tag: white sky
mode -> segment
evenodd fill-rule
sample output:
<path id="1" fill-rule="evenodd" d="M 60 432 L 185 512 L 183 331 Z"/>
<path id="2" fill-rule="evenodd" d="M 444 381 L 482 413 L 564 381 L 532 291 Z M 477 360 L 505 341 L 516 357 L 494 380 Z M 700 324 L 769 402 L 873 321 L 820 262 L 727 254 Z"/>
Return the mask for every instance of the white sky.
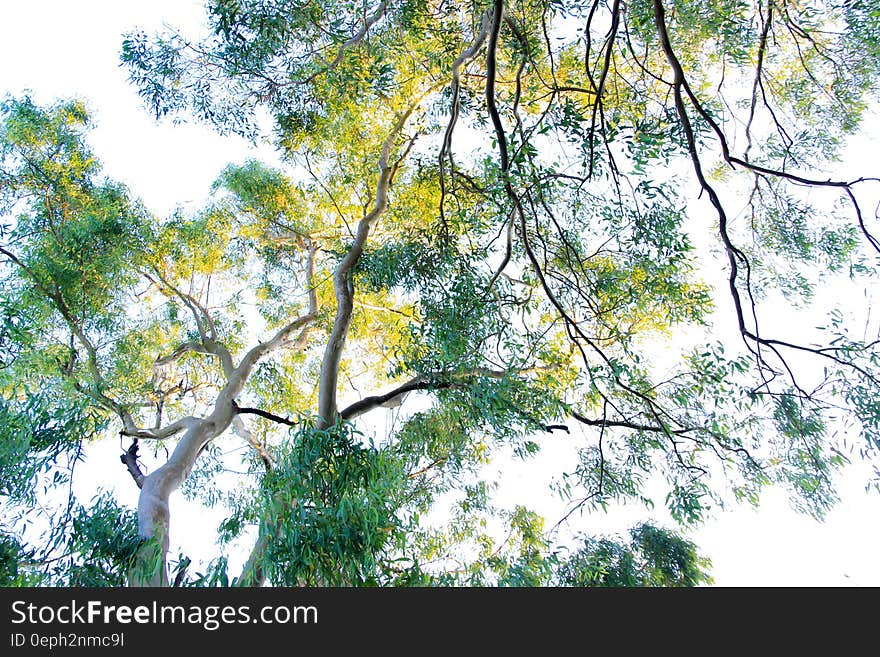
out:
<path id="1" fill-rule="evenodd" d="M 210 129 L 198 126 L 156 126 L 127 82 L 118 57 L 123 33 L 137 27 L 153 32 L 165 22 L 171 25 L 197 25 L 201 15 L 200 2 L 189 0 L 0 0 L 0 94 L 31 90 L 37 102 L 50 102 L 59 97 L 77 96 L 89 102 L 97 127 L 89 138 L 108 175 L 123 182 L 157 214 L 164 214 L 178 205 L 198 204 L 207 195 L 210 184 L 226 163 L 243 160 L 251 151 L 241 139 L 217 137 Z M 716 585 L 730 586 L 751 585 L 880 585 L 880 497 L 864 493 L 865 471 L 848 471 L 841 482 L 842 501 L 822 524 L 791 511 L 782 491 L 768 491 L 759 511 L 744 508 L 723 512 L 689 535 L 712 560 Z M 190 548 L 188 536 L 213 536 L 217 521 L 176 499 L 172 531 Z M 535 469 L 526 462 L 506 472 L 510 499 L 532 500 L 546 494 L 546 483 L 534 476 Z M 118 451 L 108 441 L 106 454 L 91 456 L 90 471 L 113 473 L 124 501 L 134 504 L 137 493 L 118 461 Z M 643 510 L 634 507 L 615 512 L 614 517 L 590 519 L 589 526 L 621 530 L 643 517 Z M 878 146 L 876 140 L 858 139 L 852 152 L 853 161 L 872 162 Z M 880 122 L 873 121 L 871 136 L 876 136 Z M 556 522 L 552 513 L 547 514 L 549 524 Z"/>

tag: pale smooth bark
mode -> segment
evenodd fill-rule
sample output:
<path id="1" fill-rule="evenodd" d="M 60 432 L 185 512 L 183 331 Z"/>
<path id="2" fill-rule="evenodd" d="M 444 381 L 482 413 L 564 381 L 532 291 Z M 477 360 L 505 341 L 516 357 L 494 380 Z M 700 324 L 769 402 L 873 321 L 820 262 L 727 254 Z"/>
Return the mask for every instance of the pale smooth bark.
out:
<path id="1" fill-rule="evenodd" d="M 279 330 L 268 340 L 260 343 L 246 353 L 237 367 L 227 369 L 227 382 L 218 395 L 210 414 L 203 418 L 186 417 L 158 431 L 128 427 L 125 432 L 138 437 L 157 438 L 184 432 L 172 454 L 166 463 L 143 479 L 138 506 L 138 531 L 144 542 L 139 561 L 143 563 L 155 558 L 155 550 L 162 562 L 159 568 L 151 568 L 146 578 L 136 567 L 130 578 L 131 585 L 150 586 L 164 586 L 169 584 L 164 560 L 169 546 L 170 495 L 177 490 L 190 473 L 199 455 L 206 445 L 229 428 L 237 414 L 236 398 L 241 392 L 255 366 L 263 356 L 278 349 L 294 346 L 301 347 L 317 313 L 317 297 L 311 283 L 316 249 L 313 245 L 309 252 L 308 276 L 309 296 L 309 312 L 291 322 Z"/>
<path id="2" fill-rule="evenodd" d="M 398 119 L 382 146 L 378 164 L 379 174 L 373 207 L 358 223 L 354 241 L 334 272 L 333 279 L 337 310 L 322 362 L 319 383 L 318 415 L 320 428 L 326 428 L 334 424 L 338 416 L 337 393 L 340 360 L 350 326 L 354 302 L 354 289 L 350 274 L 362 255 L 372 227 L 388 207 L 388 194 L 393 176 L 399 162 L 393 165 L 390 160 L 392 148 L 410 115 L 421 102 L 421 97 L 409 107 Z"/>

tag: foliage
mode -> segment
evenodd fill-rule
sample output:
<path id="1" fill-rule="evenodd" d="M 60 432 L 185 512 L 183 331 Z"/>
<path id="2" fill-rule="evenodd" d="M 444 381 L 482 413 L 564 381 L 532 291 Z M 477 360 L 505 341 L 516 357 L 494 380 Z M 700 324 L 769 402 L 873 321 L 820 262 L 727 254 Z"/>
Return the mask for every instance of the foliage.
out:
<path id="1" fill-rule="evenodd" d="M 282 528 L 266 555 L 269 578 L 285 585 L 359 585 L 375 583 L 378 557 L 397 528 L 395 490 L 400 474 L 380 451 L 359 445 L 348 424 L 317 431 L 305 420 L 299 430 L 293 435 L 289 452 L 280 454 L 277 465 L 262 483 L 259 517 L 272 526 Z"/>
<path id="2" fill-rule="evenodd" d="M 24 546 L 14 537 L 3 532 L 0 536 L 0 586 L 9 587 L 36 586 L 41 583 L 41 578 L 32 574 L 27 571 L 26 565 L 32 556 Z"/>
<path id="3" fill-rule="evenodd" d="M 567 586 L 631 587 L 636 586 L 694 586 L 712 582 L 705 569 L 710 565 L 705 559 L 698 556 L 695 545 L 668 531 L 643 523 L 631 530 L 629 544 L 606 539 L 587 539 L 581 548 L 569 557 L 559 570 L 558 576 L 560 584 Z"/>
<path id="4" fill-rule="evenodd" d="M 687 528 L 734 499 L 756 504 L 765 485 L 785 485 L 800 508 L 819 517 L 835 502 L 834 474 L 854 454 L 875 460 L 880 439 L 880 381 L 871 314 L 855 308 L 829 310 L 827 325 L 800 335 L 774 313 L 783 300 L 809 310 L 823 284 L 853 290 L 873 284 L 880 247 L 865 209 L 875 200 L 878 178 L 836 179 L 826 173 L 878 94 L 878 14 L 870 2 L 747 0 L 380 2 L 216 0 L 207 4 L 208 37 L 196 42 L 179 33 L 127 35 L 121 55 L 136 90 L 158 118 L 196 119 L 226 133 L 272 139 L 284 164 L 231 163 L 220 172 L 206 207 L 155 217 L 120 184 L 106 178 L 88 144 L 89 112 L 78 100 L 41 107 L 27 98 L 7 99 L 0 108 L 0 253 L 2 257 L 0 493 L 10 502 L 2 556 L 9 581 L 30 583 L 15 564 L 63 563 L 50 577 L 74 584 L 167 583 L 169 495 L 178 489 L 228 513 L 217 534 L 223 547 L 255 541 L 241 574 L 229 573 L 229 554 L 217 554 L 192 575 L 182 553 L 173 572 L 179 584 L 690 586 L 709 582 L 707 564 L 690 542 L 672 532 L 641 524 L 626 541 L 582 536 L 576 511 L 610 510 L 618 502 L 662 503 L 669 518 Z M 85 514 L 72 497 L 45 518 L 51 540 L 34 552 L 22 524 L 24 503 L 59 494 L 83 448 L 106 449 L 119 436 L 130 442 L 120 467 L 141 490 L 140 518 L 103 497 Z M 536 510 L 498 500 L 489 467 L 535 456 L 563 435 L 578 457 L 559 466 L 555 486 L 569 505 L 564 521 L 549 531 Z"/>
<path id="5" fill-rule="evenodd" d="M 78 508 L 74 514 L 68 548 L 71 555 L 62 567 L 61 580 L 65 585 L 89 587 L 104 586 L 121 586 L 125 583 L 142 540 L 138 535 L 136 514 L 132 510 L 120 508 L 110 496 L 103 494 L 93 500 L 90 508 Z"/>

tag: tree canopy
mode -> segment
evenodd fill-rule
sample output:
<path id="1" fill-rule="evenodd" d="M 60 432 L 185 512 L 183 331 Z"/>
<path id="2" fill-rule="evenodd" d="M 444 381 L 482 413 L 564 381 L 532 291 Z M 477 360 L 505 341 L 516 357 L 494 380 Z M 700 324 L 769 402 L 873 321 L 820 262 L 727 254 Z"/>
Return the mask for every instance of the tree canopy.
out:
<path id="1" fill-rule="evenodd" d="M 206 206 L 159 217 L 106 174 L 88 144 L 89 111 L 80 100 L 41 106 L 28 97 L 7 98 L 0 107 L 0 286 L 0 433 L 0 582 L 5 584 L 154 585 L 694 585 L 711 580 L 697 547 L 669 529 L 640 524 L 627 540 L 590 536 L 579 514 L 625 500 L 662 504 L 685 527 L 732 500 L 756 504 L 763 486 L 784 484 L 800 508 L 819 516 L 835 503 L 834 472 L 853 458 L 876 459 L 880 441 L 880 379 L 876 321 L 846 298 L 811 332 L 779 320 L 778 306 L 806 307 L 824 284 L 860 292 L 876 280 L 880 243 L 874 233 L 879 177 L 834 178 L 828 172 L 880 92 L 880 9 L 866 0 L 512 0 L 474 1 L 210 0 L 207 37 L 132 32 L 121 46 L 132 85 L 158 119 L 194 120 L 277 147 L 283 167 L 248 159 L 222 168 Z M 570 514 L 554 527 L 532 509 L 499 501 L 487 466 L 509 457 L 530 460 L 550 440 L 577 440 L 577 460 L 558 464 L 558 493 L 570 500 Z M 249 555 L 241 572 L 231 572 L 223 555 L 193 574 L 190 556 L 169 554 L 170 499 L 175 490 L 227 511 L 217 533 L 218 547 L 249 539 Z M 117 450 L 140 495 L 136 513 L 99 490 L 87 507 L 68 492 L 85 449 Z M 144 470 L 146 450 L 161 464 Z"/>

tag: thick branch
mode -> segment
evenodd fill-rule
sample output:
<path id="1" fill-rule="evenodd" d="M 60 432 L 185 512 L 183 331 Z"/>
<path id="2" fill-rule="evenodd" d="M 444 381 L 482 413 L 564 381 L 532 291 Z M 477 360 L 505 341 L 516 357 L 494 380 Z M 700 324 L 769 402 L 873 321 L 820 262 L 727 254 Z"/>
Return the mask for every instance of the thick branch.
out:
<path id="1" fill-rule="evenodd" d="M 319 384 L 318 414 L 322 428 L 329 426 L 335 421 L 337 413 L 337 389 L 340 360 L 349 329 L 353 308 L 354 292 L 351 273 L 362 254 L 372 226 L 387 208 L 389 188 L 395 167 L 389 163 L 393 144 L 409 117 L 421 101 L 420 97 L 399 118 L 382 145 L 379 161 L 379 174 L 373 208 L 362 218 L 358 224 L 354 241 L 334 272 L 333 279 L 337 308 L 337 312 L 322 362 Z"/>
<path id="2" fill-rule="evenodd" d="M 120 460 L 127 468 L 139 489 L 143 487 L 144 475 L 137 461 L 138 455 L 138 443 L 136 438 L 129 448 L 120 456 Z"/>
<path id="3" fill-rule="evenodd" d="M 139 535 L 143 538 L 161 540 L 160 550 L 161 568 L 154 571 L 160 573 L 144 582 L 134 577 L 133 583 L 137 585 L 167 585 L 164 561 L 168 546 L 168 528 L 170 520 L 169 497 L 185 480 L 205 446 L 229 427 L 236 418 L 238 408 L 234 400 L 241 393 L 255 365 L 262 356 L 276 349 L 304 342 L 306 334 L 317 313 L 317 296 L 313 284 L 314 261 L 317 247 L 313 244 L 309 250 L 307 277 L 310 313 L 296 319 L 278 331 L 271 339 L 252 348 L 237 367 L 232 367 L 231 356 L 225 369 L 228 381 L 217 396 L 211 414 L 202 419 L 185 418 L 159 430 L 142 430 L 127 422 L 125 433 L 136 437 L 151 438 L 166 437 L 185 430 L 168 461 L 144 479 L 138 506 Z M 265 449 L 258 449 L 268 468 L 272 461 Z M 182 345 L 169 358 L 177 357 L 193 345 Z M 212 349 L 212 341 L 209 337 L 202 346 Z M 147 541 L 144 546 L 154 545 L 156 541 Z M 217 345 L 219 349 L 229 354 L 222 345 Z M 149 556 L 144 552 L 139 558 L 145 559 Z M 242 430 L 242 424 L 235 429 Z"/>
<path id="4" fill-rule="evenodd" d="M 207 444 L 225 431 L 233 423 L 237 409 L 235 399 L 241 392 L 259 358 L 273 350 L 304 339 L 305 333 L 317 312 L 317 297 L 312 284 L 312 277 L 316 247 L 312 246 L 309 253 L 308 277 L 310 313 L 295 320 L 280 330 L 269 340 L 259 344 L 247 353 L 238 367 L 230 368 L 226 384 L 218 394 L 211 413 L 203 419 L 186 418 L 157 431 L 144 430 L 133 427 L 125 432 L 136 437 L 156 438 L 171 435 L 185 429 L 184 433 L 167 462 L 145 478 L 138 505 L 139 533 L 143 539 L 161 538 L 161 556 L 163 563 L 158 576 L 145 582 L 134 580 L 134 584 L 167 585 L 167 577 L 164 566 L 164 556 L 168 548 L 168 528 L 170 519 L 169 498 L 171 493 L 179 487 L 189 474 L 199 455 Z M 298 329 L 302 329 L 297 338 L 291 339 Z"/>
<path id="5" fill-rule="evenodd" d="M 188 429 L 195 423 L 198 422 L 197 418 L 190 416 L 179 419 L 172 423 L 161 428 L 155 429 L 145 429 L 136 426 L 129 415 L 121 434 L 127 436 L 140 439 L 162 440 L 168 438 Z"/>
<path id="6" fill-rule="evenodd" d="M 169 502 L 170 496 L 188 476 L 199 455 L 207 444 L 227 429 L 234 415 L 231 396 L 238 393 L 243 382 L 234 377 L 218 397 L 211 414 L 203 419 L 187 418 L 186 430 L 166 463 L 144 478 L 138 505 L 138 532 L 144 543 L 138 559 L 150 566 L 148 577 L 135 571 L 130 584 L 137 586 L 168 586 L 168 579 L 165 559 L 169 544 L 170 509 Z M 152 559 L 158 559 L 161 563 L 155 564 Z"/>
<path id="7" fill-rule="evenodd" d="M 496 54 L 498 38 L 503 17 L 504 9 L 504 0 L 494 0 L 492 25 L 487 46 L 487 78 L 485 92 L 488 111 L 494 127 L 500 153 L 502 172 L 507 172 L 509 168 L 509 163 L 507 143 L 502 123 L 497 108 L 495 100 L 495 87 L 497 67 L 497 59 Z"/>
<path id="8" fill-rule="evenodd" d="M 237 414 L 252 414 L 286 426 L 297 426 L 297 422 L 292 420 L 288 417 L 282 417 L 278 415 L 262 409 L 250 407 L 240 407 L 236 404 L 233 405 Z"/>
<path id="9" fill-rule="evenodd" d="M 417 377 L 384 394 L 369 396 L 351 404 L 339 413 L 340 417 L 345 420 L 352 420 L 364 414 L 381 406 L 389 406 L 398 402 L 410 392 L 417 390 L 432 390 L 448 388 L 454 384 L 448 380 L 444 381 L 431 379 L 424 377 Z"/>
<path id="10" fill-rule="evenodd" d="M 399 405 L 405 395 L 418 390 L 438 390 L 452 388 L 463 385 L 463 381 L 472 378 L 484 378 L 501 379 L 507 376 L 525 374 L 543 369 L 539 367 L 526 368 L 507 370 L 493 370 L 486 368 L 477 368 L 464 372 L 449 373 L 437 372 L 415 377 L 395 388 L 383 394 L 369 396 L 351 404 L 338 414 L 343 420 L 352 420 L 366 413 L 379 407 L 393 407 Z"/>
<path id="11" fill-rule="evenodd" d="M 308 327 L 316 317 L 316 313 L 311 312 L 296 319 L 278 331 L 272 338 L 253 347 L 245 356 L 235 372 L 249 372 L 262 356 L 297 341 L 296 339 L 291 339 L 292 334 L 299 329 Z"/>
<path id="12" fill-rule="evenodd" d="M 163 357 L 157 358 L 153 367 L 163 367 L 177 361 L 185 354 L 190 352 L 208 355 L 217 355 L 202 343 L 194 342 L 185 342 L 180 345 L 169 354 Z"/>

